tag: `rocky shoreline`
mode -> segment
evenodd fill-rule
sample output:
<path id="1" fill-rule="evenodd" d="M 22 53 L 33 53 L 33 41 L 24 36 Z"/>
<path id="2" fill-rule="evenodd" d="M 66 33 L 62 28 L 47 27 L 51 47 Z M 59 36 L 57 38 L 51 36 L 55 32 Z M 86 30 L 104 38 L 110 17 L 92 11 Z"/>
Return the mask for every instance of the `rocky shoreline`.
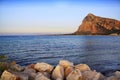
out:
<path id="1" fill-rule="evenodd" d="M 0 80 L 120 80 L 120 71 L 117 71 L 115 72 L 110 76 L 109 77 L 105 76 L 99 72 L 98 72 L 95 70 L 91 70 L 89 66 L 86 64 L 80 64 L 74 65 L 73 63 L 66 60 L 60 60 L 58 64 L 59 65 L 54 66 L 50 64 L 42 62 L 37 63 L 35 64 L 31 64 L 27 66 L 21 66 L 14 61 L 9 64 L 6 62 L 1 62 L 0 65 L 0 69 L 4 68 L 3 69 L 2 73 L 1 71 L 1 76 Z"/>

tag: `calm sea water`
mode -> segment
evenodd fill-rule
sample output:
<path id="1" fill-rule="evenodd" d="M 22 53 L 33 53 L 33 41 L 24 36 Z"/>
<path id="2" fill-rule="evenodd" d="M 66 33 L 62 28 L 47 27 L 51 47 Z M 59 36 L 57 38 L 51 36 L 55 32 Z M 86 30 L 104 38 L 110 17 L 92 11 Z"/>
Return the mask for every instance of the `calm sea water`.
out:
<path id="1" fill-rule="evenodd" d="M 32 63 L 41 62 L 46 62 L 54 65 L 58 64 L 58 61 L 62 59 L 65 59 L 70 61 L 76 64 L 80 63 L 84 63 L 88 64 L 91 68 L 104 73 L 105 72 L 110 72 L 118 70 L 120 70 L 120 36 L 1 36 L 0 39 L 0 54 L 4 54 L 8 56 L 11 61 L 14 60 L 21 65 L 27 65 Z"/>

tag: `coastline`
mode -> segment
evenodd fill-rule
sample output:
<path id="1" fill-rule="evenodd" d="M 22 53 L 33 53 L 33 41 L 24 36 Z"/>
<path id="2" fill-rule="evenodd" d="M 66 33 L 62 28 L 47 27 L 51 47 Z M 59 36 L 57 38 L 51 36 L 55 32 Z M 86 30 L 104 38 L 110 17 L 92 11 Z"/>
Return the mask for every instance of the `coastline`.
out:
<path id="1" fill-rule="evenodd" d="M 29 65 L 25 66 L 21 66 L 14 61 L 10 63 L 6 62 L 0 62 L 1 63 L 0 65 L 0 69 L 4 68 L 3 69 L 3 71 L 1 73 L 1 78 L 0 80 L 119 80 L 120 78 L 120 71 L 116 71 L 112 74 L 111 74 L 108 76 L 103 75 L 102 73 L 98 72 L 95 70 L 91 70 L 91 68 L 86 64 L 82 64 L 82 63 L 74 65 L 75 64 L 71 62 L 66 60 L 60 60 L 58 64 L 55 66 L 52 65 L 47 63 L 41 62 L 40 62 L 33 64 L 32 63 Z"/>

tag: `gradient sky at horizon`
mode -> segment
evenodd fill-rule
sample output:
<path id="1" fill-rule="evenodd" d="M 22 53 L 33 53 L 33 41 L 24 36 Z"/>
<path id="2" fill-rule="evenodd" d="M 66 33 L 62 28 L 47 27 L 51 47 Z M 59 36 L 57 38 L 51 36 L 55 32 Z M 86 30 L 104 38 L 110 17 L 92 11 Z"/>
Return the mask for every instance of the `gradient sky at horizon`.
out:
<path id="1" fill-rule="evenodd" d="M 81 23 L 83 19 L 88 13 L 92 13 L 98 16 L 106 17 L 115 19 L 120 20 L 120 0 L 0 0 L 0 34 L 4 34 L 13 33 L 15 34 L 20 33 L 70 33 L 76 31 L 78 27 Z"/>

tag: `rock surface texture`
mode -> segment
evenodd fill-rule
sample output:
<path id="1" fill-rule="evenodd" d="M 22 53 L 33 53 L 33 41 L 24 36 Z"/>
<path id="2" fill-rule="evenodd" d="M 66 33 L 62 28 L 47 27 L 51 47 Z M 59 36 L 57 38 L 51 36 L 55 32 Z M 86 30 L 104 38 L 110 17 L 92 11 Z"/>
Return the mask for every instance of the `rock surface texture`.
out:
<path id="1" fill-rule="evenodd" d="M 101 17 L 93 15 L 94 14 L 89 13 L 84 19 L 82 22 L 83 23 L 79 26 L 78 30 L 74 33 L 72 34 L 79 35 L 119 35 L 120 33 L 120 21 L 114 19 L 106 18 Z"/>
<path id="2" fill-rule="evenodd" d="M 0 80 L 120 80 L 120 71 L 118 71 L 114 72 L 111 76 L 105 76 L 101 74 L 101 73 L 91 69 L 90 68 L 87 64 L 82 64 L 74 65 L 73 63 L 66 60 L 60 60 L 58 65 L 55 67 L 54 67 L 51 65 L 47 63 L 42 62 L 34 64 L 31 64 L 27 66 L 24 66 L 24 67 L 23 71 L 22 68 L 23 66 L 21 66 L 15 63 L 10 65 L 10 68 L 7 69 L 3 71 L 1 77 L 0 75 Z M 15 65 L 17 65 L 17 69 L 16 67 Z"/>

